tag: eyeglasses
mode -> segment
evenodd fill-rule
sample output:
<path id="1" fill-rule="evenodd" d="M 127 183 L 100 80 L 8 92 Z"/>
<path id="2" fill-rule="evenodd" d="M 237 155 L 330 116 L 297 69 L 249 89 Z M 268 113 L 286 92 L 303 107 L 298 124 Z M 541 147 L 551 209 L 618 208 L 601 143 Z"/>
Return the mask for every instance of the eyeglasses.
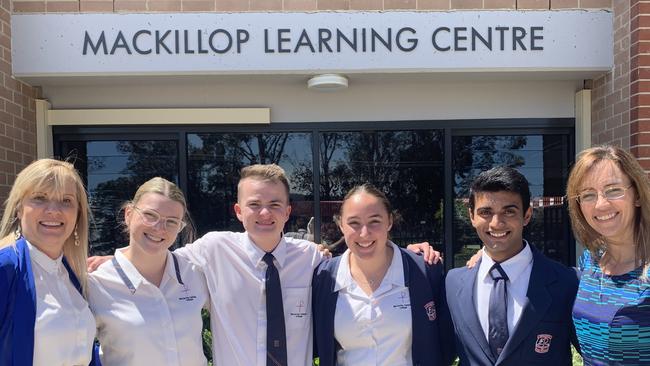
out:
<path id="1" fill-rule="evenodd" d="M 164 229 L 169 232 L 178 233 L 183 230 L 186 225 L 186 223 L 180 219 L 172 217 L 164 217 L 156 211 L 152 209 L 141 209 L 136 206 L 132 206 L 139 214 L 142 219 L 144 224 L 148 226 L 156 226 L 162 219 Z"/>
<path id="2" fill-rule="evenodd" d="M 593 189 L 586 190 L 580 193 L 576 198 L 580 204 L 592 204 L 596 203 L 600 194 L 608 201 L 622 199 L 625 195 L 626 191 L 634 185 L 630 185 L 626 187 L 620 186 L 611 186 L 606 188 L 602 191 L 593 190 Z"/>

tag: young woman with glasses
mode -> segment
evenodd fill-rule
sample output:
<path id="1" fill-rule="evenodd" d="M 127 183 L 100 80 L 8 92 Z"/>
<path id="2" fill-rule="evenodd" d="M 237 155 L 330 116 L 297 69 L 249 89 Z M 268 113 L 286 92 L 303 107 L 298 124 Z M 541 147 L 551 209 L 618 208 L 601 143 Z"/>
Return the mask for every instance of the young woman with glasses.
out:
<path id="1" fill-rule="evenodd" d="M 648 278 L 650 262 L 650 185 L 646 174 L 633 156 L 618 147 L 603 146 L 587 149 L 580 154 L 570 174 L 567 187 L 570 217 L 576 239 L 587 248 L 579 262 L 580 284 L 573 310 L 573 318 L 585 365 L 650 365 L 650 283 Z"/>
<path id="2" fill-rule="evenodd" d="M 157 176 L 141 185 L 132 200 L 124 205 L 124 219 L 129 239 L 129 246 L 116 250 L 114 258 L 103 264 L 89 276 L 89 302 L 96 319 L 101 350 L 101 361 L 104 366 L 153 365 L 207 365 L 202 348 L 202 327 L 201 308 L 207 308 L 209 298 L 204 275 L 196 266 L 169 251 L 179 234 L 185 229 L 184 242 L 191 242 L 193 232 L 187 224 L 190 220 L 182 191 L 175 184 Z"/>

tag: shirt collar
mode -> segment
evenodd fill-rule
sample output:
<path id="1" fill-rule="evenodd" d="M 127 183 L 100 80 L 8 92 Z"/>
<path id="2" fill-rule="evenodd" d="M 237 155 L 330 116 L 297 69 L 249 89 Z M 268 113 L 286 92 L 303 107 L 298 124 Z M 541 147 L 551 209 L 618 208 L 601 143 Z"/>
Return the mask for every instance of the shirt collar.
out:
<path id="1" fill-rule="evenodd" d="M 63 255 L 62 253 L 57 259 L 52 259 L 40 250 L 35 246 L 30 243 L 26 240 L 28 246 L 30 257 L 36 263 L 47 272 L 50 274 L 55 274 L 64 268 L 62 263 Z"/>
<path id="2" fill-rule="evenodd" d="M 115 258 L 127 277 L 136 290 L 146 280 L 137 269 L 126 257 L 122 252 L 127 249 L 127 247 L 116 249 Z M 167 250 L 167 255 L 163 278 L 160 285 L 162 286 L 166 280 L 173 279 L 176 281 L 175 269 L 171 252 Z"/>
<path id="3" fill-rule="evenodd" d="M 348 287 L 352 284 L 352 278 L 349 267 L 349 256 L 350 252 L 347 248 L 343 254 L 342 253 L 337 272 L 335 285 L 333 290 L 336 292 Z"/>
<path id="4" fill-rule="evenodd" d="M 136 290 L 140 285 L 146 279 L 142 276 L 136 268 L 126 257 L 122 252 L 126 250 L 128 247 L 120 248 L 115 250 L 115 258 L 122 270 Z"/>
<path id="5" fill-rule="evenodd" d="M 530 244 L 524 239 L 523 241 L 524 247 L 519 253 L 505 261 L 500 263 L 501 267 L 506 273 L 511 284 L 512 283 L 517 282 L 523 272 L 528 266 L 532 264 L 533 258 L 532 251 L 530 248 Z M 492 281 L 489 275 L 489 270 L 495 263 L 484 250 L 481 259 L 480 267 L 477 274 L 478 278 L 484 281 Z"/>
<path id="6" fill-rule="evenodd" d="M 397 245 L 390 241 L 388 243 L 393 249 L 393 254 L 389 268 L 382 281 L 384 283 L 394 286 L 405 286 L 403 266 L 401 262 L 401 257 L 402 253 Z M 349 259 L 350 250 L 346 250 L 342 255 L 340 261 L 336 276 L 336 282 L 334 288 L 334 292 L 339 291 L 350 286 L 353 282 L 353 280 L 350 272 Z"/>
<path id="7" fill-rule="evenodd" d="M 389 240 L 390 245 L 393 249 L 393 254 L 390 266 L 384 278 L 384 281 L 389 284 L 396 286 L 404 286 L 405 281 L 403 267 L 401 258 L 402 254 L 398 246 Z"/>
<path id="8" fill-rule="evenodd" d="M 266 253 L 255 244 L 247 233 L 244 233 L 243 248 L 245 252 L 249 258 L 254 267 L 258 267 L 262 261 L 263 257 Z M 271 253 L 274 257 L 279 266 L 279 267 L 283 267 L 287 256 L 287 244 L 283 236 L 275 248 Z"/>

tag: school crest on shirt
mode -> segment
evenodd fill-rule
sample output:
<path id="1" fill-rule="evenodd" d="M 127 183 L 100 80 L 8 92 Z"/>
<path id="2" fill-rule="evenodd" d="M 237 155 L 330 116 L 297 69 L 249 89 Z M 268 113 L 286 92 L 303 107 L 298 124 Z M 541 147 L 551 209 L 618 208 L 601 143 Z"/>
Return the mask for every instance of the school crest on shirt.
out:
<path id="1" fill-rule="evenodd" d="M 181 293 L 182 294 L 178 299 L 178 300 L 186 302 L 191 302 L 193 301 L 198 297 L 189 293 L 192 291 L 189 288 L 189 287 L 184 284 L 182 284 Z"/>
<path id="2" fill-rule="evenodd" d="M 398 309 L 402 310 L 409 309 L 411 304 L 410 303 L 410 299 L 407 290 L 403 290 L 405 291 L 401 291 L 396 302 L 392 307 Z"/>
<path id="3" fill-rule="evenodd" d="M 434 301 L 430 301 L 424 305 L 425 310 L 429 320 L 431 321 L 435 321 L 437 317 L 435 305 Z"/>
<path id="4" fill-rule="evenodd" d="M 535 352 L 538 353 L 543 354 L 548 352 L 549 350 L 552 338 L 552 335 L 548 334 L 539 334 L 538 333 L 537 338 L 535 345 Z"/>
<path id="5" fill-rule="evenodd" d="M 295 318 L 302 318 L 307 316 L 306 306 L 305 302 L 301 299 L 294 304 L 293 311 L 290 312 L 290 315 Z"/>

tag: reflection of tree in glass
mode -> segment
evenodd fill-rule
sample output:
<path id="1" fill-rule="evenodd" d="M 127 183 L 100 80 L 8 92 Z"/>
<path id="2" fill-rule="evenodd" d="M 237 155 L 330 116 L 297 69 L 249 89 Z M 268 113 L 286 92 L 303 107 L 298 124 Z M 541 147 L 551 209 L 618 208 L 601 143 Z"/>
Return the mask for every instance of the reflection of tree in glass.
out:
<path id="1" fill-rule="evenodd" d="M 435 131 L 387 131 L 383 132 L 358 132 L 322 133 L 320 144 L 321 172 L 321 199 L 328 201 L 340 201 L 348 190 L 356 185 L 370 182 L 386 193 L 403 220 L 395 225 L 392 231 L 393 240 L 401 243 L 427 240 L 435 244 L 441 241 L 441 222 L 435 215 L 440 213 L 443 191 L 439 184 L 442 180 L 442 151 L 441 136 Z M 339 233 L 332 233 L 332 226 L 328 224 L 329 217 L 323 217 L 322 231 L 328 242 L 337 241 Z"/>
<path id="2" fill-rule="evenodd" d="M 507 166 L 515 168 L 521 168 L 526 162 L 522 155 L 517 153 L 517 150 L 522 150 L 527 144 L 527 136 L 469 136 L 465 137 L 455 137 L 453 140 L 453 152 L 452 161 L 455 177 L 455 192 L 457 197 L 466 198 L 469 193 L 469 188 L 475 176 L 481 172 L 496 166 Z"/>
<path id="3" fill-rule="evenodd" d="M 311 163 L 310 154 L 306 153 L 303 159 L 288 156 L 285 151 L 288 144 L 297 139 L 304 139 L 306 134 L 278 133 L 222 134 L 210 133 L 193 135 L 188 138 L 188 186 L 190 205 L 199 234 L 214 230 L 228 230 L 239 231 L 243 228 L 232 212 L 232 204 L 236 201 L 237 185 L 240 168 L 257 163 L 276 163 L 292 173 L 291 179 L 304 185 L 311 173 L 306 164 Z M 307 192 L 312 192 L 311 184 L 309 184 Z"/>
<path id="4" fill-rule="evenodd" d="M 111 163 L 111 157 L 95 157 L 89 162 L 88 171 L 89 177 L 93 175 L 101 175 L 101 170 L 109 169 L 119 177 L 98 183 L 95 189 L 90 192 L 93 217 L 91 236 L 91 253 L 96 254 L 111 254 L 115 248 L 126 245 L 125 237 L 119 224 L 122 220 L 120 208 L 123 203 L 132 198 L 138 186 L 154 176 L 161 176 L 171 181 L 177 182 L 177 150 L 175 142 L 167 141 L 118 141 L 115 149 L 126 157 L 126 162 L 122 167 L 119 160 L 115 163 Z"/>

